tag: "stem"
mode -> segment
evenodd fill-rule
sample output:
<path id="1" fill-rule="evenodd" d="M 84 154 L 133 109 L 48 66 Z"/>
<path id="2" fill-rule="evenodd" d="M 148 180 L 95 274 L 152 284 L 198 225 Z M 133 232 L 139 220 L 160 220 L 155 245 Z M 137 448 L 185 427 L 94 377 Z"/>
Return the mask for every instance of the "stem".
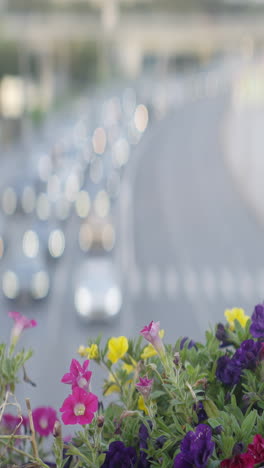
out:
<path id="1" fill-rule="evenodd" d="M 26 398 L 26 404 L 28 412 L 30 428 L 31 432 L 31 441 L 33 453 L 35 458 L 39 458 L 38 449 L 36 441 L 36 435 L 33 420 L 31 407 L 29 398 Z"/>
<path id="2" fill-rule="evenodd" d="M 40 466 L 44 468 L 49 468 L 48 465 L 47 465 L 38 458 L 37 459 L 32 455 L 23 451 L 23 450 L 16 448 L 18 447 L 13 446 L 11 450 L 27 458 L 33 462 L 34 462 Z M 2 442 L 3 445 L 7 448 L 9 448 L 9 443 Z M 13 438 L 13 435 L 12 437 L 8 436 L 11 438 Z"/>

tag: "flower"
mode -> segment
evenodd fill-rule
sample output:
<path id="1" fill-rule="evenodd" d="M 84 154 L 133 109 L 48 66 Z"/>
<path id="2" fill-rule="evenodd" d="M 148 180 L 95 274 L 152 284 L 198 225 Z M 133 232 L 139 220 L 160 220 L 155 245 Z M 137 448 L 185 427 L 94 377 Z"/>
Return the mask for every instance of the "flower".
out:
<path id="1" fill-rule="evenodd" d="M 180 343 L 180 350 L 184 349 L 185 343 L 188 342 L 188 349 L 192 349 L 190 348 L 195 347 L 197 349 L 196 343 L 192 340 L 191 339 L 190 341 L 188 337 L 184 337 L 184 339 L 183 337 Z"/>
<path id="2" fill-rule="evenodd" d="M 254 340 L 250 339 L 242 342 L 240 346 L 235 353 L 232 359 L 237 362 L 237 364 L 241 366 L 243 370 L 244 369 L 255 369 L 259 353 L 261 350 L 261 343 L 259 342 L 255 342 Z"/>
<path id="3" fill-rule="evenodd" d="M 235 360 L 231 359 L 230 359 L 226 354 L 218 359 L 217 367 L 216 372 L 216 377 L 225 384 L 230 385 L 234 385 L 238 383 L 240 379 L 241 371 L 241 367 Z"/>
<path id="4" fill-rule="evenodd" d="M 126 337 L 122 336 L 118 337 L 112 337 L 108 342 L 108 353 L 107 358 L 113 363 L 115 363 L 125 355 L 128 349 L 128 341 Z"/>
<path id="5" fill-rule="evenodd" d="M 112 384 L 108 386 L 108 388 L 104 391 L 104 395 L 107 396 L 113 393 L 120 393 L 120 388 L 116 383 L 114 376 L 111 373 L 109 376 L 108 382 Z"/>
<path id="6" fill-rule="evenodd" d="M 244 310 L 241 308 L 235 308 L 231 309 L 226 309 L 224 313 L 227 320 L 230 325 L 230 328 L 232 331 L 235 330 L 235 320 L 237 320 L 243 328 L 247 325 L 246 324 L 250 317 L 246 315 L 245 314 Z"/>
<path id="7" fill-rule="evenodd" d="M 259 434 L 257 434 L 254 436 L 253 443 L 248 445 L 248 448 L 247 453 L 249 453 L 254 458 L 254 462 L 255 464 L 264 462 L 264 438 Z"/>
<path id="8" fill-rule="evenodd" d="M 142 410 L 147 416 L 149 413 L 149 412 L 145 404 L 145 402 L 143 397 L 140 393 L 138 400 L 138 409 Z"/>
<path id="9" fill-rule="evenodd" d="M 147 453 L 143 450 L 148 448 L 148 444 L 147 441 L 149 438 L 149 434 L 148 429 L 144 423 L 141 423 L 139 430 L 139 448 L 140 446 L 139 458 L 137 466 L 137 468 L 148 468 L 150 465 L 150 463 L 147 458 L 149 458 L 148 457 Z M 152 425 L 151 421 L 148 421 L 149 424 L 152 429 Z"/>
<path id="10" fill-rule="evenodd" d="M 152 344 L 154 348 L 159 354 L 163 354 L 164 352 L 164 346 L 161 338 L 159 334 L 159 332 L 160 322 L 157 322 L 151 321 L 149 325 L 144 327 L 140 332 L 141 335 L 148 341 Z"/>
<path id="11" fill-rule="evenodd" d="M 149 379 L 145 377 L 143 378 L 139 377 L 139 382 L 135 384 L 136 386 L 136 387 L 143 397 L 146 399 L 148 398 L 151 392 L 153 383 L 153 379 Z"/>
<path id="12" fill-rule="evenodd" d="M 92 344 L 91 346 L 86 348 L 86 352 L 88 359 L 89 359 L 93 360 L 98 359 L 99 355 L 98 346 L 97 344 Z"/>
<path id="13" fill-rule="evenodd" d="M 42 436 L 48 436 L 48 435 L 53 433 L 53 431 L 54 425 L 57 419 L 57 414 L 55 410 L 51 407 L 38 407 L 32 411 L 32 416 L 34 424 L 35 430 Z"/>
<path id="14" fill-rule="evenodd" d="M 13 311 L 12 313 L 12 311 L 8 313 L 8 316 L 13 319 L 15 323 L 11 332 L 11 343 L 14 347 L 15 346 L 23 330 L 28 328 L 32 328 L 36 326 L 37 326 L 37 322 L 35 320 L 31 320 L 26 317 L 18 312 Z"/>
<path id="15" fill-rule="evenodd" d="M 94 414 L 98 408 L 98 400 L 97 396 L 90 392 L 88 393 L 80 387 L 74 387 L 72 394 L 67 397 L 64 401 L 62 406 L 59 411 L 63 413 L 62 415 L 62 419 L 65 425 L 74 424 L 90 424 L 94 418 Z"/>
<path id="16" fill-rule="evenodd" d="M 208 460 L 213 453 L 215 444 L 212 440 L 212 432 L 210 427 L 204 424 L 199 424 L 196 428 L 195 432 L 189 431 L 184 438 L 181 443 L 181 451 L 176 457 L 174 461 L 174 468 L 188 468 L 190 465 L 190 468 L 194 465 L 197 468 L 204 468 L 207 466 Z"/>
<path id="17" fill-rule="evenodd" d="M 143 359 L 147 359 L 153 356 L 157 355 L 157 352 L 152 345 L 153 344 L 148 344 L 143 350 L 141 354 L 141 358 Z"/>
<path id="18" fill-rule="evenodd" d="M 255 306 L 254 311 L 251 318 L 252 322 L 250 326 L 250 332 L 253 337 L 256 338 L 264 337 L 264 304 L 259 304 Z"/>
<path id="19" fill-rule="evenodd" d="M 244 453 L 235 456 L 230 459 L 226 459 L 221 462 L 220 467 L 223 468 L 254 468 L 255 462 L 253 456 L 248 453 Z"/>
<path id="20" fill-rule="evenodd" d="M 77 351 L 78 354 L 82 357 L 86 357 L 86 349 L 87 349 L 84 345 L 80 345 Z"/>
<path id="21" fill-rule="evenodd" d="M 89 385 L 92 373 L 91 371 L 87 371 L 86 368 L 87 370 L 89 364 L 89 360 L 85 360 L 82 366 L 76 359 L 72 359 L 70 367 L 70 372 L 63 375 L 61 382 L 72 385 L 72 389 L 76 387 L 78 387 L 82 388 L 87 391 L 89 391 Z"/>
<path id="22" fill-rule="evenodd" d="M 225 327 L 222 323 L 218 323 L 216 327 L 216 331 L 215 335 L 218 340 L 221 341 L 222 341 L 222 343 L 221 347 L 224 347 L 229 345 L 230 343 L 230 337 Z"/>
<path id="23" fill-rule="evenodd" d="M 105 460 L 101 468 L 123 468 L 134 467 L 137 461 L 137 457 L 136 450 L 132 447 L 126 447 L 123 442 L 119 441 L 115 441 L 109 444 L 109 448 L 106 454 Z"/>
<path id="24" fill-rule="evenodd" d="M 22 431 L 20 431 L 20 427 L 22 423 L 22 421 L 21 417 L 15 416 L 9 413 L 6 413 L 2 416 L 0 428 L 0 433 L 6 434 L 10 434 L 14 433 L 18 434 Z"/>

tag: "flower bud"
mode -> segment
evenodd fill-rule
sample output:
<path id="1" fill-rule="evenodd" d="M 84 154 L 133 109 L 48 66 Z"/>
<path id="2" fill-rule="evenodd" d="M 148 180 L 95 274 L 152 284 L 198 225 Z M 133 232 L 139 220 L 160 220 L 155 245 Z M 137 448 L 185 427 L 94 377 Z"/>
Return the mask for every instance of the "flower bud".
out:
<path id="1" fill-rule="evenodd" d="M 181 361 L 180 357 L 180 353 L 179 352 L 175 352 L 173 362 L 177 368 L 179 366 Z"/>
<path id="2" fill-rule="evenodd" d="M 55 421 L 55 423 L 53 429 L 53 436 L 56 438 L 61 438 L 62 436 L 62 432 L 61 423 L 59 421 Z"/>
<path id="3" fill-rule="evenodd" d="M 99 415 L 97 419 L 97 427 L 99 428 L 103 427 L 104 423 L 104 417 L 103 415 Z"/>

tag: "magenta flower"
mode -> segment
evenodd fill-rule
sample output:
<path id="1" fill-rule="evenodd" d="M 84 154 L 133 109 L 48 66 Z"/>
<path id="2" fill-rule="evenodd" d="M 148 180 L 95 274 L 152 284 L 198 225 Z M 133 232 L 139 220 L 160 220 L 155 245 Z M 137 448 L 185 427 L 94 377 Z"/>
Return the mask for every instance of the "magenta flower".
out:
<path id="1" fill-rule="evenodd" d="M 65 374 L 64 375 L 61 380 L 61 382 L 72 385 L 72 389 L 78 387 L 83 389 L 87 392 L 89 392 L 89 384 L 91 377 L 92 373 L 93 372 L 85 370 L 87 369 L 89 364 L 89 360 L 85 360 L 82 366 L 76 359 L 72 359 L 70 367 L 70 372 Z"/>
<path id="2" fill-rule="evenodd" d="M 38 407 L 32 411 L 32 415 L 35 429 L 41 436 L 48 436 L 48 435 L 53 433 L 54 424 L 58 418 L 57 417 L 56 411 L 51 407 Z"/>
<path id="3" fill-rule="evenodd" d="M 64 401 L 62 406 L 59 410 L 63 413 L 62 415 L 62 419 L 65 425 L 74 424 L 80 424 L 82 425 L 91 423 L 98 408 L 98 400 L 97 396 L 90 392 L 88 393 L 80 387 L 75 387 L 72 394 L 67 397 Z"/>
<path id="4" fill-rule="evenodd" d="M 139 382 L 137 384 L 136 382 L 136 387 L 143 397 L 147 399 L 149 396 L 152 389 L 153 381 L 153 379 L 149 379 L 145 377 L 143 378 L 139 378 Z"/>
<path id="5" fill-rule="evenodd" d="M 141 335 L 148 341 L 152 344 L 155 349 L 159 354 L 163 354 L 165 350 L 164 351 L 164 346 L 162 341 L 159 335 L 160 323 L 161 322 L 157 322 L 151 321 L 149 325 L 144 327 L 140 332 Z"/>
<path id="6" fill-rule="evenodd" d="M 11 334 L 11 343 L 14 347 L 15 346 L 21 334 L 24 329 L 31 328 L 37 326 L 37 322 L 35 320 L 31 320 L 17 312 L 13 311 L 8 313 L 8 316 L 12 318 L 15 322 Z"/>
<path id="7" fill-rule="evenodd" d="M 1 422 L 1 428 L 3 429 L 3 433 L 8 435 L 14 433 L 18 434 L 22 431 L 20 429 L 22 422 L 21 418 L 17 416 L 15 416 L 9 413 L 7 413 L 3 415 Z"/>

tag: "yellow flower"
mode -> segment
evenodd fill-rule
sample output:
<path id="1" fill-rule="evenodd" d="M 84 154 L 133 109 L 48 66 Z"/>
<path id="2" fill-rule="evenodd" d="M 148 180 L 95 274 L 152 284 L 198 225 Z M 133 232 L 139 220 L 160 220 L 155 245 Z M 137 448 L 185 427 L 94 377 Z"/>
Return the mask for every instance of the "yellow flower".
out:
<path id="1" fill-rule="evenodd" d="M 107 357 L 112 363 L 115 363 L 121 358 L 125 355 L 128 349 L 128 341 L 126 337 L 122 336 L 118 337 L 113 337 L 109 340 L 108 345 L 108 352 L 109 350 Z"/>
<path id="2" fill-rule="evenodd" d="M 153 344 L 150 344 L 148 345 L 144 348 L 142 353 L 141 354 L 141 358 L 143 359 L 147 359 L 155 355 L 157 355 L 157 352 L 152 345 Z"/>
<path id="3" fill-rule="evenodd" d="M 108 389 L 104 392 L 104 395 L 107 396 L 113 393 L 118 393 L 120 392 L 120 388 L 118 386 L 115 382 L 115 380 L 112 374 L 111 376 L 110 374 L 109 378 L 109 382 L 113 382 L 112 385 L 110 385 Z"/>
<path id="4" fill-rule="evenodd" d="M 98 348 L 97 344 L 93 344 L 89 347 L 86 347 L 82 345 L 78 347 L 78 354 L 83 357 L 87 357 L 89 359 L 97 359 L 99 356 Z"/>
<path id="5" fill-rule="evenodd" d="M 86 354 L 88 359 L 97 359 L 99 356 L 98 348 L 97 344 L 92 344 L 91 346 L 86 348 Z"/>
<path id="6" fill-rule="evenodd" d="M 235 308 L 231 309 L 227 309 L 224 313 L 227 320 L 230 325 L 230 329 L 233 331 L 235 329 L 235 325 L 234 321 L 236 320 L 240 323 L 242 327 L 246 327 L 245 326 L 250 317 L 246 315 L 245 314 L 244 310 L 240 308 Z"/>
<path id="7" fill-rule="evenodd" d="M 144 399 L 142 395 L 139 395 L 138 402 L 138 409 L 139 409 L 145 412 L 146 415 L 150 414 L 149 413 L 144 401 Z"/>
<path id="8" fill-rule="evenodd" d="M 154 348 L 152 344 L 148 344 L 143 350 L 142 355 L 141 353 L 141 358 L 143 359 L 147 359 L 153 356 L 157 355 L 157 351 Z M 164 337 L 164 329 L 161 329 L 159 332 L 160 339 Z"/>
<path id="9" fill-rule="evenodd" d="M 78 352 L 78 353 L 81 357 L 85 357 L 86 355 L 86 350 L 85 346 L 81 345 L 80 345 L 77 352 Z"/>

